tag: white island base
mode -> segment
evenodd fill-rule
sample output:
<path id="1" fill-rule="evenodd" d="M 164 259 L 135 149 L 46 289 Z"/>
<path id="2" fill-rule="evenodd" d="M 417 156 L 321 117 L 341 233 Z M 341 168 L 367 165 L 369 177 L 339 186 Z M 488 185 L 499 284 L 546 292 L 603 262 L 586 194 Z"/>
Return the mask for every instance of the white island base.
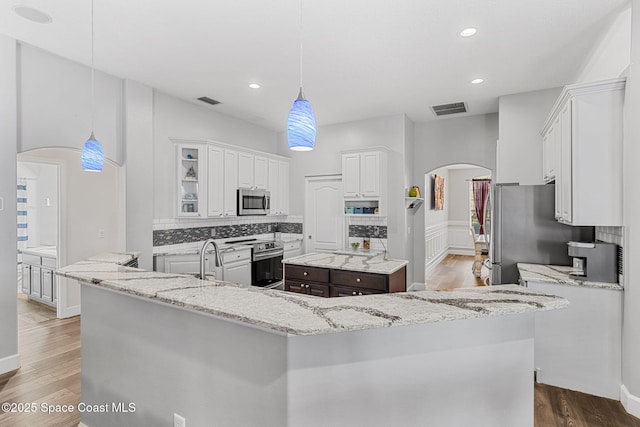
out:
<path id="1" fill-rule="evenodd" d="M 533 360 L 534 312 L 315 335 L 293 335 L 167 304 L 82 283 L 82 402 L 88 404 L 135 403 L 135 412 L 82 413 L 82 424 L 88 427 L 127 426 L 172 426 L 175 412 L 186 418 L 186 426 L 308 427 L 317 426 L 430 426 L 519 427 L 534 426 Z"/>

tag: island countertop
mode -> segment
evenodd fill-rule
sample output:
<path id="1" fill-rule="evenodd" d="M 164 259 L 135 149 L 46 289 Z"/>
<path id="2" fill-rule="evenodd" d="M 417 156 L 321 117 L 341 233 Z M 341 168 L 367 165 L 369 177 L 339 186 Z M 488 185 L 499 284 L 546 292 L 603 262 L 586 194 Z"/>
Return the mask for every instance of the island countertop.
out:
<path id="1" fill-rule="evenodd" d="M 283 260 L 283 264 L 287 264 L 345 270 L 367 272 L 381 274 L 391 274 L 400 269 L 408 264 L 407 260 L 384 259 L 384 253 L 373 256 L 364 256 L 361 254 L 329 253 L 317 253 L 313 252 Z"/>
<path id="2" fill-rule="evenodd" d="M 565 299 L 555 296 L 542 294 L 517 285 L 459 289 L 452 291 L 423 291 L 326 299 L 269 289 L 218 281 L 201 280 L 188 275 L 155 272 L 89 259 L 58 270 L 57 274 L 88 284 L 241 322 L 247 324 L 294 335 L 316 335 L 347 331 L 390 327 L 422 323 L 427 323 L 556 309 L 569 305 Z"/>
<path id="3" fill-rule="evenodd" d="M 522 281 L 527 282 L 538 282 L 559 284 L 597 288 L 617 290 L 623 290 L 623 287 L 618 283 L 614 283 L 587 281 L 571 278 L 570 275 L 574 270 L 571 266 L 561 266 L 536 264 L 518 263 L 517 265 Z"/>

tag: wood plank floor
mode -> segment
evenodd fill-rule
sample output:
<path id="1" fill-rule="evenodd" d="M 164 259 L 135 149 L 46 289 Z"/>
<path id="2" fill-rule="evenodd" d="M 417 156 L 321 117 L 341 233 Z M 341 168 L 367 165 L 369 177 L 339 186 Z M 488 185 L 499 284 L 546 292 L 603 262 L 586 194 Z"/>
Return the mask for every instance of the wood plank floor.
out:
<path id="1" fill-rule="evenodd" d="M 80 400 L 80 316 L 67 319 L 56 319 L 55 310 L 40 304 L 29 301 L 21 294 L 18 298 L 19 351 L 21 367 L 19 370 L 0 376 L 0 402 L 35 402 L 38 408 L 36 413 L 0 413 L 0 426 L 12 427 L 77 426 L 80 420 L 80 415 L 76 410 L 72 413 L 56 413 L 48 414 L 40 412 L 40 404 L 45 403 L 52 405 L 72 405 L 76 408 Z"/>
<path id="2" fill-rule="evenodd" d="M 42 403 L 76 405 L 80 402 L 80 317 L 57 320 L 53 311 L 39 304 L 27 302 L 22 296 L 18 299 L 19 323 L 19 348 L 22 366 L 18 371 L 0 376 L 0 402 L 35 402 L 38 406 Z M 620 402 L 573 391 L 540 384 L 535 384 L 535 427 L 640 427 L 640 420 L 626 413 Z M 77 427 L 81 415 L 76 411 L 70 414 L 55 414 L 47 415 L 40 412 L 32 414 L 0 413 L 0 427 Z M 458 267 L 471 275 L 470 266 L 466 267 L 464 263 L 457 262 Z"/>
<path id="3" fill-rule="evenodd" d="M 466 287 L 484 286 L 488 281 L 488 269 L 482 268 L 480 279 L 475 276 L 472 271 L 472 267 L 474 259 L 474 256 L 456 255 L 449 254 L 435 267 L 427 273 L 426 282 L 426 289 L 435 290 L 442 290 Z"/>

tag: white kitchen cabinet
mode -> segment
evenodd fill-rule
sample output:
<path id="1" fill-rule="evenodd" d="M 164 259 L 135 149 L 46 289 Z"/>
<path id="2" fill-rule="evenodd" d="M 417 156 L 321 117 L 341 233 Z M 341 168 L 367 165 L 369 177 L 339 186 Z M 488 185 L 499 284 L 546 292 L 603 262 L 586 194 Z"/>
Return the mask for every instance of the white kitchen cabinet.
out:
<path id="1" fill-rule="evenodd" d="M 387 173 L 387 153 L 385 149 L 373 150 L 370 149 L 366 151 L 357 151 L 343 152 L 342 157 L 342 172 L 345 206 L 357 208 L 367 207 L 370 208 L 378 208 L 378 214 L 383 215 L 386 201 Z M 371 203 L 353 203 L 359 201 L 366 201 Z"/>
<path id="2" fill-rule="evenodd" d="M 176 206 L 176 217 L 203 217 L 207 209 L 204 190 L 206 179 L 206 161 L 207 153 L 204 145 L 196 144 L 177 144 L 176 161 L 177 184 L 176 197 L 177 201 Z"/>
<path id="3" fill-rule="evenodd" d="M 269 186 L 269 179 L 268 158 L 256 155 L 254 158 L 254 184 L 253 186 L 257 189 L 262 189 L 266 190 Z"/>
<path id="4" fill-rule="evenodd" d="M 224 207 L 225 193 L 225 188 L 224 181 L 225 177 L 224 170 L 225 165 L 224 158 L 224 149 L 214 146 L 208 146 L 208 167 L 207 174 L 208 178 L 207 189 L 207 197 L 208 209 L 207 213 L 209 217 L 216 217 L 223 216 L 225 211 Z"/>
<path id="5" fill-rule="evenodd" d="M 224 197 L 224 216 L 235 216 L 237 213 L 237 199 L 238 179 L 238 154 L 236 151 L 225 149 L 224 152 Z"/>
<path id="6" fill-rule="evenodd" d="M 271 199 L 271 203 L 270 207 L 271 211 L 271 214 L 277 214 L 281 209 L 281 201 L 279 185 L 279 163 L 277 159 L 268 159 L 268 190 L 270 191 Z"/>
<path id="7" fill-rule="evenodd" d="M 284 242 L 284 254 L 283 259 L 291 258 L 297 256 L 302 255 L 302 240 L 294 240 L 296 241 Z"/>
<path id="8" fill-rule="evenodd" d="M 624 292 L 620 289 L 611 289 L 538 282 L 528 282 L 527 286 L 532 289 L 566 298 L 571 303 L 567 308 L 545 312 L 536 312 L 535 317 L 534 358 L 538 382 L 617 400 L 619 399 L 621 380 L 622 299 Z"/>
<path id="9" fill-rule="evenodd" d="M 186 274 L 197 275 L 200 271 L 200 254 L 171 254 L 169 255 L 155 256 L 155 270 L 161 272 L 177 274 Z M 215 267 L 214 256 L 210 253 L 208 253 L 205 259 L 206 265 L 205 269 L 207 274 L 215 273 L 215 278 L 218 280 L 222 280 L 222 267 Z"/>
<path id="10" fill-rule="evenodd" d="M 44 257 L 28 254 L 23 254 L 22 275 L 22 292 L 30 297 L 29 298 L 48 305 L 55 306 L 57 301 L 57 292 L 56 288 L 57 280 L 55 273 L 57 263 L 56 258 Z"/>
<path id="11" fill-rule="evenodd" d="M 278 161 L 278 190 L 279 208 L 277 214 L 284 215 L 289 214 L 289 194 L 290 190 L 289 177 L 290 166 L 288 161 Z"/>
<path id="12" fill-rule="evenodd" d="M 223 280 L 229 282 L 251 285 L 251 251 L 249 247 L 239 249 L 235 248 L 231 250 L 223 251 L 222 255 L 223 265 Z"/>
<path id="13" fill-rule="evenodd" d="M 238 188 L 254 188 L 254 155 L 248 153 L 240 152 L 238 154 Z"/>
<path id="14" fill-rule="evenodd" d="M 576 85 L 566 86 L 553 107 L 542 131 L 543 143 L 551 132 L 555 135 L 556 148 L 560 153 L 555 159 L 556 195 L 556 213 L 558 221 L 566 224 L 578 226 L 622 226 L 622 127 L 625 79 L 614 79 L 603 81 Z"/>
<path id="15" fill-rule="evenodd" d="M 551 126 L 543 137 L 542 143 L 543 155 L 543 181 L 547 184 L 556 180 L 556 162 L 559 158 L 557 148 L 558 132 L 557 133 L 559 117 L 556 122 Z"/>

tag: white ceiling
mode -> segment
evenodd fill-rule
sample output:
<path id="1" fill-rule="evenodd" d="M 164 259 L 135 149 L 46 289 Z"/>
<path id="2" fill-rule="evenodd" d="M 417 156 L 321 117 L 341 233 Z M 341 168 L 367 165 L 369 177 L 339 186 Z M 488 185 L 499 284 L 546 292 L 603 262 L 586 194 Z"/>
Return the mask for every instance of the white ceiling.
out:
<path id="1" fill-rule="evenodd" d="M 628 0 L 303 0 L 304 68 L 304 93 L 313 105 L 319 125 L 401 113 L 418 123 L 435 119 L 429 106 L 460 101 L 467 102 L 470 115 L 497 111 L 497 96 L 557 86 L 572 83 L 611 14 L 628 4 Z M 208 96 L 222 102 L 211 109 L 276 130 L 285 131 L 287 114 L 299 88 L 299 0 L 95 0 L 95 67 L 120 77 L 136 80 L 187 100 Z M 79 62 L 90 64 L 90 0 L 0 0 L 0 32 L 22 41 Z M 10 10 L 16 3 L 36 7 L 54 17 L 51 24 L 37 24 L 24 20 Z M 468 25 L 479 28 L 476 36 L 466 39 L 456 34 Z M 482 85 L 469 84 L 476 76 L 486 79 Z M 248 88 L 250 81 L 263 85 L 259 90 Z"/>

